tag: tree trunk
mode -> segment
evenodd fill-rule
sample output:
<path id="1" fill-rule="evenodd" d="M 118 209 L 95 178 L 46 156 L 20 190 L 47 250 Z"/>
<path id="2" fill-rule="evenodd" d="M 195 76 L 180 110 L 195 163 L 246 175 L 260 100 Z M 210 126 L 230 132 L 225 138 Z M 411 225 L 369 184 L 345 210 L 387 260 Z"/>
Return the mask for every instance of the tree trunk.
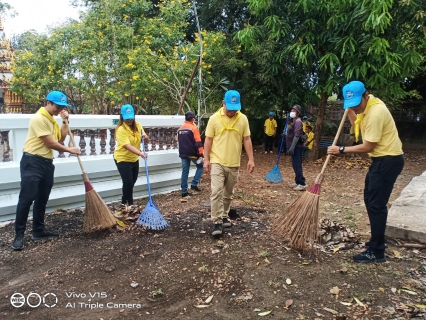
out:
<path id="1" fill-rule="evenodd" d="M 313 154 L 312 159 L 315 160 L 319 158 L 319 144 L 321 136 L 324 119 L 327 103 L 328 98 L 328 94 L 324 91 L 321 95 L 318 113 L 317 116 L 317 120 L 315 125 L 315 129 L 314 131 L 315 135 L 313 149 L 312 148 Z"/>

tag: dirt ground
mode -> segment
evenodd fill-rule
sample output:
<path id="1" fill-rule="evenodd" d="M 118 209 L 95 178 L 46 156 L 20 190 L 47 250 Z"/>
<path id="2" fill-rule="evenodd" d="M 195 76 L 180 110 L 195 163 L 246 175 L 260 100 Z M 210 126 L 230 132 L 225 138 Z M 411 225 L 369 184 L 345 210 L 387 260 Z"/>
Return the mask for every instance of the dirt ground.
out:
<path id="1" fill-rule="evenodd" d="M 335 157 L 328 167 L 322 185 L 320 204 L 320 216 L 326 218 L 331 229 L 318 256 L 304 256 L 290 248 L 271 232 L 275 215 L 282 214 L 289 205 L 302 194 L 286 187 L 293 179 L 289 156 L 282 156 L 280 169 L 285 181 L 281 184 L 270 184 L 263 177 L 275 165 L 276 155 L 264 154 L 258 146 L 255 153 L 256 172 L 251 175 L 242 169 L 232 205 L 240 216 L 221 237 L 213 238 L 210 234 L 212 226 L 209 216 L 209 179 L 205 174 L 200 187 L 203 192 L 190 198 L 188 202 L 181 202 L 179 191 L 154 197 L 154 201 L 170 224 L 170 228 L 156 233 L 133 225 L 134 220 L 145 206 L 147 199 L 138 200 L 139 209 L 119 210 L 119 204 L 110 205 L 113 211 L 123 217 L 126 227 L 88 234 L 82 232 L 83 214 L 81 210 L 58 211 L 47 218 L 47 228 L 60 231 L 61 238 L 50 241 L 30 241 L 30 231 L 25 235 L 25 249 L 15 253 L 10 247 L 13 237 L 13 224 L 0 229 L 0 319 L 252 319 L 263 318 L 288 319 L 424 319 L 426 315 L 426 250 L 399 247 L 397 241 L 388 238 L 387 262 L 379 264 L 355 264 L 351 257 L 363 249 L 363 244 L 368 238 L 369 225 L 362 198 L 363 181 L 369 162 L 368 158 L 350 157 Z M 406 165 L 396 184 L 390 201 L 394 201 L 411 179 L 426 170 L 426 150 L 407 150 Z M 312 184 L 323 164 L 304 162 L 304 171 L 308 186 Z M 11 305 L 11 296 L 18 305 L 20 296 L 27 299 L 20 308 Z M 241 167 L 245 169 L 247 158 L 244 154 Z"/>

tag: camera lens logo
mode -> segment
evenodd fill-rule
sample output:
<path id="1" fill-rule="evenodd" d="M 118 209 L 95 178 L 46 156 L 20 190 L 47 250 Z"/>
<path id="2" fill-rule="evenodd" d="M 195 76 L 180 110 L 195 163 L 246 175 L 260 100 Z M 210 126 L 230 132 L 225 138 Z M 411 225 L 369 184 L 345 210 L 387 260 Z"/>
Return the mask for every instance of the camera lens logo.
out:
<path id="1" fill-rule="evenodd" d="M 30 292 L 26 299 L 27 301 L 28 306 L 33 307 L 31 308 L 36 308 L 41 305 L 42 300 L 41 296 L 38 294 L 34 292 Z"/>
<path id="2" fill-rule="evenodd" d="M 14 307 L 18 308 L 22 307 L 25 303 L 26 300 L 23 294 L 19 293 L 15 293 L 11 296 L 10 301 L 10 302 Z"/>
<path id="3" fill-rule="evenodd" d="M 26 298 L 22 293 L 15 293 L 10 297 L 10 302 L 13 307 L 19 308 L 23 306 L 26 302 L 29 307 L 34 308 L 39 307 L 42 302 L 44 306 L 48 308 L 52 308 L 56 306 L 58 302 L 58 297 L 53 293 L 45 293 L 42 298 L 38 293 L 34 292 L 30 292 Z"/>

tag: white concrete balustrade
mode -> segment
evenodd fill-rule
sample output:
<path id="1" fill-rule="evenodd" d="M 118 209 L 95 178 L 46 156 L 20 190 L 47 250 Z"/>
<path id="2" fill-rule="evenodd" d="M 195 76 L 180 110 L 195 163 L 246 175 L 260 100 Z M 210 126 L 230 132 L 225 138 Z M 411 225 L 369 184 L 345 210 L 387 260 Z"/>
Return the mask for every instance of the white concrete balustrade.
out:
<path id="1" fill-rule="evenodd" d="M 117 201 L 121 200 L 121 191 L 122 183 L 112 155 L 116 144 L 114 134 L 117 121 L 119 117 L 115 115 L 70 115 L 70 125 L 74 134 L 76 144 L 87 153 L 81 157 L 85 170 L 88 174 L 90 181 L 105 202 Z M 184 121 L 184 116 L 136 116 L 136 120 L 142 124 L 150 138 L 150 142 L 147 147 L 151 189 L 153 193 L 164 193 L 180 189 L 181 164 L 177 148 L 177 130 Z M 11 147 L 10 159 L 5 158 L 8 150 L 4 150 L 3 159 L 0 158 L 0 222 L 14 219 L 20 188 L 20 160 L 22 156 L 22 151 L 27 135 L 29 121 L 32 115 L 28 114 L 0 114 L 0 130 L 7 139 L 1 147 Z M 48 213 L 61 209 L 84 207 L 85 197 L 85 190 L 81 175 L 81 170 L 76 157 L 68 154 L 60 154 L 55 151 L 55 181 L 47 207 Z M 140 157 L 140 173 L 134 189 L 134 197 L 147 197 L 147 190 L 144 160 Z M 190 177 L 192 178 L 195 172 L 195 168 L 191 168 Z M 58 124 L 62 125 L 61 117 L 56 117 Z M 64 143 L 69 146 L 69 136 Z"/>

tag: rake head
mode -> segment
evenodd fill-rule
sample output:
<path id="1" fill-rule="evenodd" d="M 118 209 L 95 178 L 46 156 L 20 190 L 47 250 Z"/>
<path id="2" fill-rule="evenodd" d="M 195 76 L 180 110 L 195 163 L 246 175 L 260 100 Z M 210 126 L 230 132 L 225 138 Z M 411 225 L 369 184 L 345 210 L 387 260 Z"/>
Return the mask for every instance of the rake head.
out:
<path id="1" fill-rule="evenodd" d="M 163 230 L 169 226 L 167 222 L 161 214 L 158 209 L 152 201 L 149 201 L 137 220 L 137 224 L 138 223 L 145 227 L 149 229 L 156 230 Z"/>
<path id="2" fill-rule="evenodd" d="M 283 179 L 278 166 L 276 164 L 271 170 L 272 171 L 268 172 L 265 176 L 265 179 L 272 183 L 279 183 L 283 182 Z"/>

